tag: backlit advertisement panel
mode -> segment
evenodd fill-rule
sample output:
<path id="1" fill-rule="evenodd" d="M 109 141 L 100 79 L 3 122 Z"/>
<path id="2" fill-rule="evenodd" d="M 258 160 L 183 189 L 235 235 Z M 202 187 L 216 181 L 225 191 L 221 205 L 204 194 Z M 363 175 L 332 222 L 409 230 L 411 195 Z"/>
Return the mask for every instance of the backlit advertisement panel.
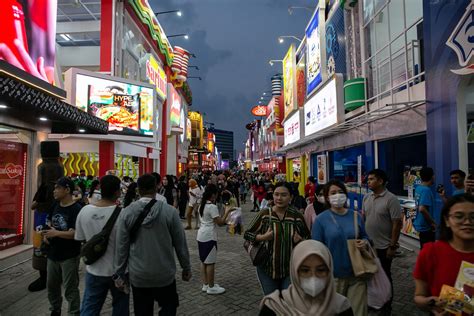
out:
<path id="1" fill-rule="evenodd" d="M 150 83 L 154 85 L 156 89 L 158 95 L 162 100 L 166 100 L 166 92 L 167 78 L 165 73 L 163 69 L 155 58 L 149 53 L 146 62 L 146 76 Z"/>
<path id="2" fill-rule="evenodd" d="M 54 84 L 54 64 L 55 60 L 57 0 L 0 0 L 0 18 L 1 22 L 0 43 L 0 58 L 20 69 L 51 84 Z"/>
<path id="3" fill-rule="evenodd" d="M 77 73 L 74 80 L 73 93 L 69 93 L 69 97 L 72 104 L 81 110 L 109 122 L 109 133 L 129 135 L 140 135 L 153 136 L 155 130 L 153 117 L 154 113 L 154 89 L 147 85 L 139 84 L 133 84 L 122 79 L 113 77 L 96 77 L 92 75 Z"/>
<path id="4" fill-rule="evenodd" d="M 296 63 L 295 48 L 292 43 L 283 61 L 283 74 L 284 96 L 284 116 L 285 118 L 290 114 L 296 109 L 296 93 L 297 89 L 296 84 Z"/>
<path id="5" fill-rule="evenodd" d="M 300 112 L 298 111 L 288 118 L 284 123 L 284 144 L 285 146 L 300 140 L 301 136 L 301 131 Z"/>
<path id="6" fill-rule="evenodd" d="M 180 125 L 180 118 L 182 103 L 181 97 L 172 84 L 168 84 L 169 88 L 168 99 L 169 104 L 170 102 L 170 127 L 179 127 Z"/>
<path id="7" fill-rule="evenodd" d="M 307 57 L 306 68 L 307 96 L 322 82 L 321 61 L 321 46 L 319 22 L 319 8 L 316 8 L 315 12 L 305 32 L 306 33 Z"/>
<path id="8" fill-rule="evenodd" d="M 323 87 L 311 98 L 307 101 L 304 107 L 305 136 L 308 136 L 329 127 L 341 122 L 343 120 L 344 112 L 342 84 L 342 75 L 338 75 Z"/>

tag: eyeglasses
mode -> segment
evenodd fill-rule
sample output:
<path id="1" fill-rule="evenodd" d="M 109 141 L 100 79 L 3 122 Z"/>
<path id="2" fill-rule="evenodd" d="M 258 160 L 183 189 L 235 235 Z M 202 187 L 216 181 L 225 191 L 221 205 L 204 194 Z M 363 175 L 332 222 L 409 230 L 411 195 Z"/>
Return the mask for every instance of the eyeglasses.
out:
<path id="1" fill-rule="evenodd" d="M 472 212 L 468 214 L 464 213 L 461 213 L 449 214 L 448 217 L 453 219 L 453 221 L 457 224 L 461 224 L 467 219 L 469 219 L 470 222 L 474 223 L 474 212 Z"/>

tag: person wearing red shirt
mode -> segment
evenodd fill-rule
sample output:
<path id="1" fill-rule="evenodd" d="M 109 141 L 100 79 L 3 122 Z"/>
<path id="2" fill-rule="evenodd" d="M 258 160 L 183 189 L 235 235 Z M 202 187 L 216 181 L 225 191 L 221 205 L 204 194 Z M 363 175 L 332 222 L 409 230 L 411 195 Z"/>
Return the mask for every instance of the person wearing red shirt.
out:
<path id="1" fill-rule="evenodd" d="M 474 197 L 468 193 L 451 198 L 444 206 L 442 212 L 442 218 L 440 226 L 440 240 L 433 243 L 427 243 L 420 252 L 418 257 L 413 275 L 415 280 L 415 295 L 414 299 L 415 303 L 420 309 L 434 313 L 436 316 L 443 311 L 438 307 L 440 293 L 442 285 L 448 285 L 454 287 L 456 280 L 462 261 L 474 263 Z"/>

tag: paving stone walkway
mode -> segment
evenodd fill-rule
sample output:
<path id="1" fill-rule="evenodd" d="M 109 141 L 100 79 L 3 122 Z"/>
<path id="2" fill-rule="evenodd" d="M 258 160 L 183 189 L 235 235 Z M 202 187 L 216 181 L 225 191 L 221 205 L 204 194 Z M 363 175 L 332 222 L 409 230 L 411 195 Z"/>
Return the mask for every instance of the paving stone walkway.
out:
<path id="1" fill-rule="evenodd" d="M 179 278 L 181 272 L 178 268 L 177 284 L 180 300 L 178 315 L 258 315 L 258 308 L 262 295 L 261 289 L 257 279 L 255 270 L 243 249 L 243 239 L 241 235 L 230 236 L 223 227 L 219 228 L 218 257 L 216 268 L 216 283 L 227 289 L 223 295 L 213 296 L 201 292 L 201 284 L 199 276 L 199 269 L 200 265 L 195 238 L 197 230 L 186 231 L 193 269 L 193 279 L 189 282 L 183 282 Z M 31 260 L 0 273 L 0 316 L 21 315 L 49 315 L 49 307 L 46 291 L 31 293 L 27 289 L 28 285 L 37 278 L 38 274 L 31 266 Z M 416 258 L 416 254 L 408 251 L 403 251 L 402 255 L 394 260 L 393 267 L 393 273 L 395 292 L 392 315 L 421 315 L 413 304 L 414 283 L 411 274 Z M 249 223 L 255 213 L 249 212 L 250 204 L 245 204 L 243 217 L 245 225 Z M 110 295 L 103 308 L 102 315 L 111 315 L 111 300 Z M 81 264 L 81 298 L 84 288 L 83 276 L 85 267 Z M 67 303 L 63 302 L 63 315 L 67 315 Z M 380 313 L 371 313 L 371 315 L 380 315 Z"/>

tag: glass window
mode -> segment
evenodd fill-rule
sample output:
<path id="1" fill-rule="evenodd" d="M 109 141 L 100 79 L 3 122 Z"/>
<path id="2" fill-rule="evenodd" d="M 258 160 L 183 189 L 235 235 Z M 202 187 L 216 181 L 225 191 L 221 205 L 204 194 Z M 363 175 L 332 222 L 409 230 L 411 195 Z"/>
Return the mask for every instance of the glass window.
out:
<path id="1" fill-rule="evenodd" d="M 390 22 L 390 40 L 393 40 L 395 38 L 404 31 L 405 28 L 404 21 L 403 0 L 392 0 L 389 4 Z"/>
<path id="2" fill-rule="evenodd" d="M 392 67 L 392 86 L 394 87 L 401 84 L 403 82 L 407 80 L 406 75 L 405 57 L 405 53 L 403 49 L 395 53 L 392 53 L 391 61 Z"/>
<path id="3" fill-rule="evenodd" d="M 24 207 L 25 185 L 25 179 L 27 156 L 27 144 L 25 144 L 4 140 L 0 140 L 0 251 L 23 243 L 23 225 Z M 17 135 L 12 130 L 7 127 L 1 126 L 2 132 L 2 136 Z"/>
<path id="4" fill-rule="evenodd" d="M 423 17 L 423 1 L 421 0 L 405 0 L 405 9 L 406 21 L 407 27 L 408 27 Z"/>
<path id="5" fill-rule="evenodd" d="M 364 0 L 363 5 L 364 23 L 365 25 L 372 17 L 374 13 L 374 0 Z"/>
<path id="6" fill-rule="evenodd" d="M 365 63 L 365 70 L 367 78 L 368 98 L 369 99 L 377 95 L 377 82 L 376 69 L 373 64 L 374 58 L 369 60 Z"/>
<path id="7" fill-rule="evenodd" d="M 408 61 L 408 77 L 412 77 L 422 71 L 421 58 L 421 51 L 420 46 L 421 44 L 420 39 L 419 32 L 422 32 L 422 28 L 420 24 L 419 24 L 412 27 L 407 31 L 406 36 L 407 53 Z"/>
<path id="8" fill-rule="evenodd" d="M 375 55 L 376 50 L 375 43 L 375 28 L 374 21 L 371 21 L 367 26 L 365 29 L 365 45 L 366 45 L 365 49 L 367 53 L 367 58 Z"/>
<path id="9" fill-rule="evenodd" d="M 387 0 L 374 0 L 374 13 L 378 12 L 382 7 L 386 4 Z"/>
<path id="10" fill-rule="evenodd" d="M 376 15 L 374 19 L 376 32 L 376 47 L 378 51 L 388 44 L 389 40 L 388 19 L 388 11 L 386 6 L 378 15 Z"/>

